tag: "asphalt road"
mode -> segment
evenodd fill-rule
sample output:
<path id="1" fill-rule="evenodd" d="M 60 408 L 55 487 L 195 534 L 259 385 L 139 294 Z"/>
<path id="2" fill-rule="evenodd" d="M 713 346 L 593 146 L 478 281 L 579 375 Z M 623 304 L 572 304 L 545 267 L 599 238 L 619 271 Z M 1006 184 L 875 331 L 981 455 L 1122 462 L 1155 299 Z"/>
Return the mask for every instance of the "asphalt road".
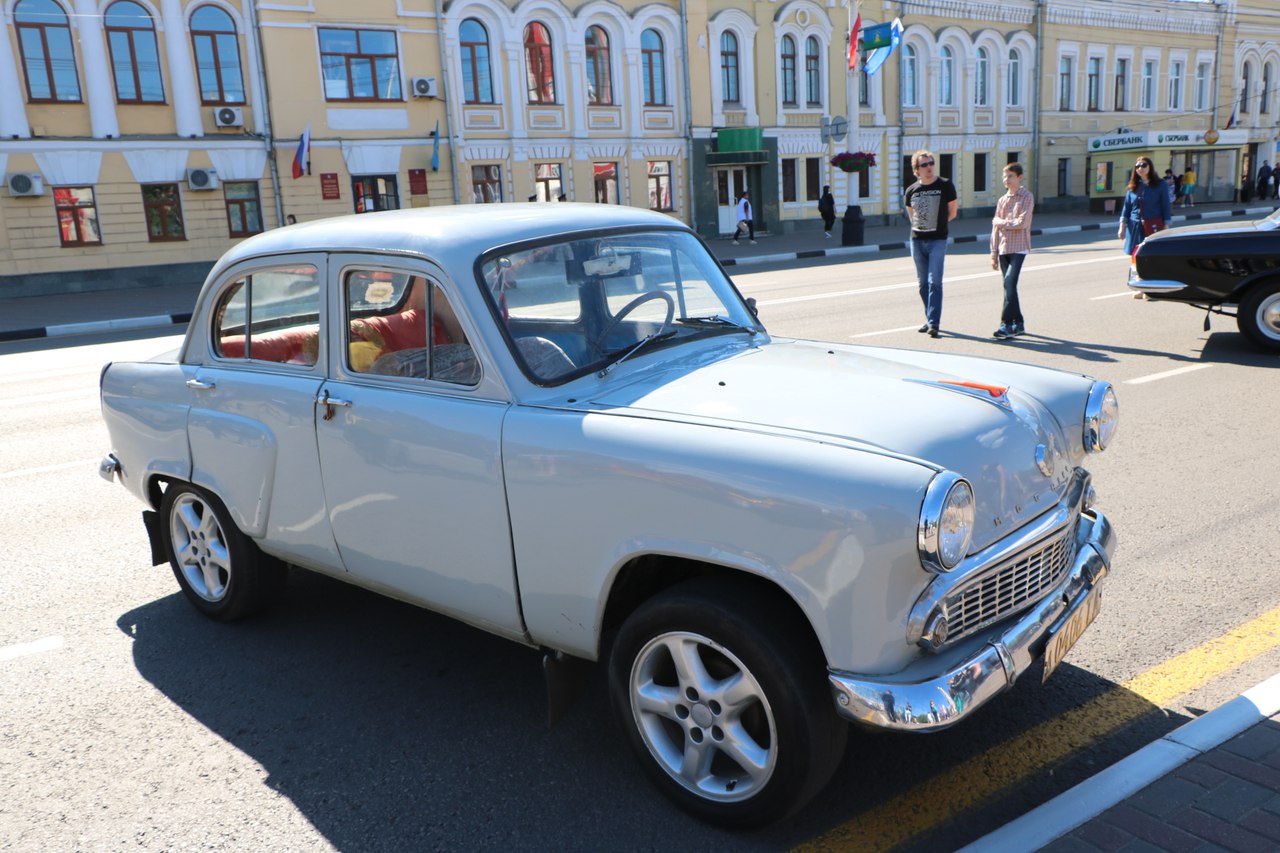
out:
<path id="1" fill-rule="evenodd" d="M 95 473 L 108 441 L 97 411 L 96 382 L 103 361 L 149 355 L 176 345 L 176 338 L 127 336 L 0 346 L 0 561 L 0 779 L 0 850 L 120 850 L 741 849 L 944 850 L 970 841 L 1280 669 L 1280 465 L 1276 457 L 1280 358 L 1250 350 L 1229 318 L 1215 318 L 1207 335 L 1194 309 L 1132 300 L 1122 286 L 1127 264 L 1116 242 L 1096 233 L 1040 239 L 1022 277 L 1028 336 L 998 343 L 999 283 L 980 247 L 951 250 L 941 338 L 917 335 L 921 312 L 907 256 L 735 273 L 773 334 L 984 355 L 1082 371 L 1115 383 L 1123 412 L 1118 440 L 1092 467 L 1102 507 L 1115 524 L 1121 541 L 1099 618 L 1047 684 L 1028 678 L 967 724 L 930 736 L 855 735 L 834 781 L 816 802 L 793 819 L 761 833 L 728 836 L 677 813 L 645 782 L 610 720 L 601 676 L 559 726 L 548 732 L 538 654 L 444 619 L 320 577 L 296 572 L 287 602 L 265 617 L 231 627 L 204 620 L 182 599 L 167 567 L 151 567 L 136 500 Z"/>

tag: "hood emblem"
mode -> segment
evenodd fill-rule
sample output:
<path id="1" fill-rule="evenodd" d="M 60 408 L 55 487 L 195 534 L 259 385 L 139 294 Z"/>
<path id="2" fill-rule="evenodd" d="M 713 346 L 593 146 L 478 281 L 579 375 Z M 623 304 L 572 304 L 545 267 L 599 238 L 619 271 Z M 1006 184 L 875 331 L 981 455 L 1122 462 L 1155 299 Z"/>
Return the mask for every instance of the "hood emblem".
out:
<path id="1" fill-rule="evenodd" d="M 941 380 L 906 378 L 904 381 L 962 393 L 973 398 L 983 400 L 1006 410 L 1012 410 L 1007 387 L 960 380 Z"/>
<path id="2" fill-rule="evenodd" d="M 1037 468 L 1047 477 L 1051 477 L 1053 470 L 1053 455 L 1044 444 L 1037 444 L 1034 454 Z"/>

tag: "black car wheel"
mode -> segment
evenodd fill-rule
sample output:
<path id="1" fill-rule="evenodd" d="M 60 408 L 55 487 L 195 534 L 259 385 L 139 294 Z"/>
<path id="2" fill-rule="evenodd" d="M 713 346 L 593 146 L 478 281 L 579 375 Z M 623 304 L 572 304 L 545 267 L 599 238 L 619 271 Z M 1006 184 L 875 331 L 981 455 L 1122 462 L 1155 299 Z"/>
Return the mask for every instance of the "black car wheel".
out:
<path id="1" fill-rule="evenodd" d="M 842 758 L 849 727 L 835 715 L 823 658 L 806 624 L 754 588 L 694 581 L 672 589 L 638 608 L 623 625 L 610 654 L 609 679 L 613 710 L 640 761 L 659 788 L 680 807 L 702 819 L 731 828 L 746 828 L 774 822 L 803 806 L 826 784 Z"/>
<path id="2" fill-rule="evenodd" d="M 278 560 L 265 554 L 237 528 L 220 501 L 204 490 L 190 484 L 181 483 L 170 486 L 164 495 L 161 506 L 162 530 L 171 567 L 184 594 L 200 612 L 218 621 L 234 621 L 258 611 L 278 597 L 286 581 L 287 567 Z"/>
<path id="3" fill-rule="evenodd" d="M 1280 281 L 1273 281 L 1255 287 L 1249 291 L 1239 305 L 1237 316 L 1237 323 L 1240 331 L 1254 343 L 1266 349 L 1280 351 Z"/>

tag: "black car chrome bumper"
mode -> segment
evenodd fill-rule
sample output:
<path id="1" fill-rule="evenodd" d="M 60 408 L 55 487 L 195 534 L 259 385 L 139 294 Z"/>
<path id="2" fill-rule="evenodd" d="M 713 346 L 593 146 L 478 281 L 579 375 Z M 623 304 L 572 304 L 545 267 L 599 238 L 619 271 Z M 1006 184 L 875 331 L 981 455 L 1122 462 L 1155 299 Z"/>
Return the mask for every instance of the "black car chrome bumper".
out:
<path id="1" fill-rule="evenodd" d="M 945 728 L 965 718 L 1009 686 L 1042 656 L 1050 637 L 1066 624 L 1074 613 L 1089 604 L 1090 595 L 1109 571 L 1116 540 L 1112 526 L 1102 514 L 1089 512 L 1080 515 L 1079 546 L 1065 579 L 1019 620 L 967 658 L 951 664 L 942 672 L 920 679 L 918 669 L 894 677 L 872 678 L 834 671 L 829 676 L 838 712 L 851 722 L 876 728 L 920 732 Z"/>
<path id="2" fill-rule="evenodd" d="M 1174 280 L 1152 279 L 1143 279 L 1131 273 L 1127 283 L 1128 287 L 1138 292 L 1152 294 L 1170 294 L 1179 292 L 1189 287 L 1186 283 Z"/>

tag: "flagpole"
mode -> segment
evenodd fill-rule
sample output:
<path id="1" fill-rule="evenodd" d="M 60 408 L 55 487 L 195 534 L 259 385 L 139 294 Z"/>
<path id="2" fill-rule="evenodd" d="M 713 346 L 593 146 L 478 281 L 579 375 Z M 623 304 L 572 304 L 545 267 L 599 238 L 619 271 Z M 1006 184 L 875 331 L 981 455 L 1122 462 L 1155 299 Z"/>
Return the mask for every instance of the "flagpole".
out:
<path id="1" fill-rule="evenodd" d="M 849 12 L 848 31 L 850 35 L 849 56 L 854 58 L 853 68 L 846 70 L 846 94 L 848 122 L 845 150 L 851 153 L 855 150 L 860 126 L 860 108 L 858 66 L 865 58 L 857 54 L 857 35 L 854 31 L 855 20 L 860 17 L 861 0 L 849 3 Z M 853 234 L 853 221 L 861 218 L 861 212 L 857 205 L 857 170 L 846 172 L 846 208 L 842 230 L 842 245 L 861 245 L 861 236 Z"/>

